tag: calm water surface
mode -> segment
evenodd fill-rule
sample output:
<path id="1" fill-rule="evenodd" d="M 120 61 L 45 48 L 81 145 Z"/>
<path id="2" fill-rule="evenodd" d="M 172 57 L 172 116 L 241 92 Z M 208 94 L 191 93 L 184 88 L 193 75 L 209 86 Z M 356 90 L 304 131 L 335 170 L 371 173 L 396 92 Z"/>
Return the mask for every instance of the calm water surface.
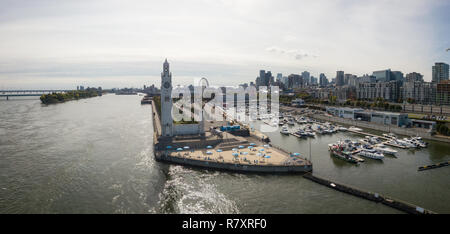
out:
<path id="1" fill-rule="evenodd" d="M 46 106 L 36 99 L 0 100 L 0 213 L 400 213 L 394 209 L 332 190 L 304 179 L 298 175 L 264 175 L 242 174 L 193 169 L 155 162 L 152 150 L 152 134 L 151 107 L 147 105 L 140 106 L 140 96 L 127 96 L 105 95 L 106 96 Z M 428 164 L 450 160 L 450 146 L 440 143 L 431 143 L 429 148 L 415 151 L 400 150 L 397 158 L 387 156 L 383 162 L 366 159 L 366 163 L 356 166 L 331 157 L 327 150 L 327 144 L 345 138 L 356 139 L 360 137 L 349 133 L 339 133 L 331 136 L 318 136 L 311 144 L 314 173 L 346 184 L 381 193 L 422 206 L 440 213 L 450 213 L 450 167 L 418 172 L 416 167 Z M 274 145 L 282 146 L 290 151 L 309 155 L 309 141 L 274 133 L 268 133 Z"/>

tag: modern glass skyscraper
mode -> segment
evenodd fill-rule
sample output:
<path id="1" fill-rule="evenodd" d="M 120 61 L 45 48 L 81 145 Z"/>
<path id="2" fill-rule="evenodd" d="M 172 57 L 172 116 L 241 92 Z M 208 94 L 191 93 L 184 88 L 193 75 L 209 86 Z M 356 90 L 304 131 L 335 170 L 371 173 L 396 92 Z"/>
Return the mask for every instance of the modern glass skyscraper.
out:
<path id="1" fill-rule="evenodd" d="M 437 83 L 439 83 L 444 80 L 449 80 L 449 65 L 445 63 L 436 63 L 434 64 L 436 65 L 432 66 L 432 82 Z"/>
<path id="2" fill-rule="evenodd" d="M 385 82 L 393 80 L 392 78 L 391 80 L 391 70 L 389 69 L 386 70 L 374 71 L 372 75 L 376 77 L 376 81 L 379 82 Z"/>
<path id="3" fill-rule="evenodd" d="M 336 86 L 343 86 L 345 82 L 344 79 L 344 71 L 337 71 L 336 76 Z"/>

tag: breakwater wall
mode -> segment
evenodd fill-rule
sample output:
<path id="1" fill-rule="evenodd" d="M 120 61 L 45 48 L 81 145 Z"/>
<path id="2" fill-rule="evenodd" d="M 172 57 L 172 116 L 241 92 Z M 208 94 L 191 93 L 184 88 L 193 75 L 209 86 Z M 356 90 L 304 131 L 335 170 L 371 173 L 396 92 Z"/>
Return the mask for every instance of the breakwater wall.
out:
<path id="1" fill-rule="evenodd" d="M 434 212 L 425 209 L 402 201 L 387 197 L 381 194 L 364 191 L 356 188 L 341 184 L 316 176 L 311 173 L 303 174 L 303 177 L 319 184 L 324 185 L 335 190 L 339 191 L 369 200 L 374 202 L 381 203 L 385 205 L 404 212 L 411 214 L 434 214 Z"/>
<path id="2" fill-rule="evenodd" d="M 212 161 L 208 161 L 179 157 L 169 156 L 165 155 L 163 151 L 156 151 L 155 154 L 157 160 L 188 166 L 204 168 L 211 169 L 231 171 L 237 172 L 260 173 L 304 173 L 312 171 L 312 165 L 291 166 L 277 165 L 270 165 L 270 164 L 262 166 L 262 165 L 241 164 L 237 163 L 236 164 Z"/>

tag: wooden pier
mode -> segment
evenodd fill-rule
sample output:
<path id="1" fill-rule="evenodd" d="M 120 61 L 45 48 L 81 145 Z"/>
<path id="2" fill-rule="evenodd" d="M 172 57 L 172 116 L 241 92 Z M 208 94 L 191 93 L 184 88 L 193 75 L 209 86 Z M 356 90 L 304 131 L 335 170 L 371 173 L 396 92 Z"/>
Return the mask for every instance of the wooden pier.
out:
<path id="1" fill-rule="evenodd" d="M 324 185 L 332 189 L 366 199 L 374 202 L 381 203 L 385 205 L 404 212 L 411 214 L 435 214 L 435 212 L 407 203 L 402 201 L 387 197 L 381 194 L 364 191 L 356 188 L 341 184 L 322 178 L 315 176 L 311 173 L 305 173 L 303 177 L 319 184 Z"/>
<path id="2" fill-rule="evenodd" d="M 354 155 L 351 156 L 359 162 L 363 162 L 366 160 L 362 158 L 354 154 Z"/>
<path id="3" fill-rule="evenodd" d="M 303 136 L 302 136 L 298 134 L 294 133 L 290 133 L 290 135 L 295 136 L 295 137 L 304 139 L 307 137 Z"/>

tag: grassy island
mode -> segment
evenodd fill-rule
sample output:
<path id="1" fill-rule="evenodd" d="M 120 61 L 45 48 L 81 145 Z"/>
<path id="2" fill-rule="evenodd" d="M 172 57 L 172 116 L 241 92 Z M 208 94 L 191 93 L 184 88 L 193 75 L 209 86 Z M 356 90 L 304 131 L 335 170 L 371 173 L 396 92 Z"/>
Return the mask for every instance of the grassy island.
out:
<path id="1" fill-rule="evenodd" d="M 45 104 L 59 103 L 71 100 L 75 100 L 93 97 L 100 96 L 101 96 L 101 90 L 99 90 L 95 88 L 89 88 L 85 90 L 77 90 L 65 92 L 57 93 L 45 94 L 40 97 L 41 103 Z"/>

